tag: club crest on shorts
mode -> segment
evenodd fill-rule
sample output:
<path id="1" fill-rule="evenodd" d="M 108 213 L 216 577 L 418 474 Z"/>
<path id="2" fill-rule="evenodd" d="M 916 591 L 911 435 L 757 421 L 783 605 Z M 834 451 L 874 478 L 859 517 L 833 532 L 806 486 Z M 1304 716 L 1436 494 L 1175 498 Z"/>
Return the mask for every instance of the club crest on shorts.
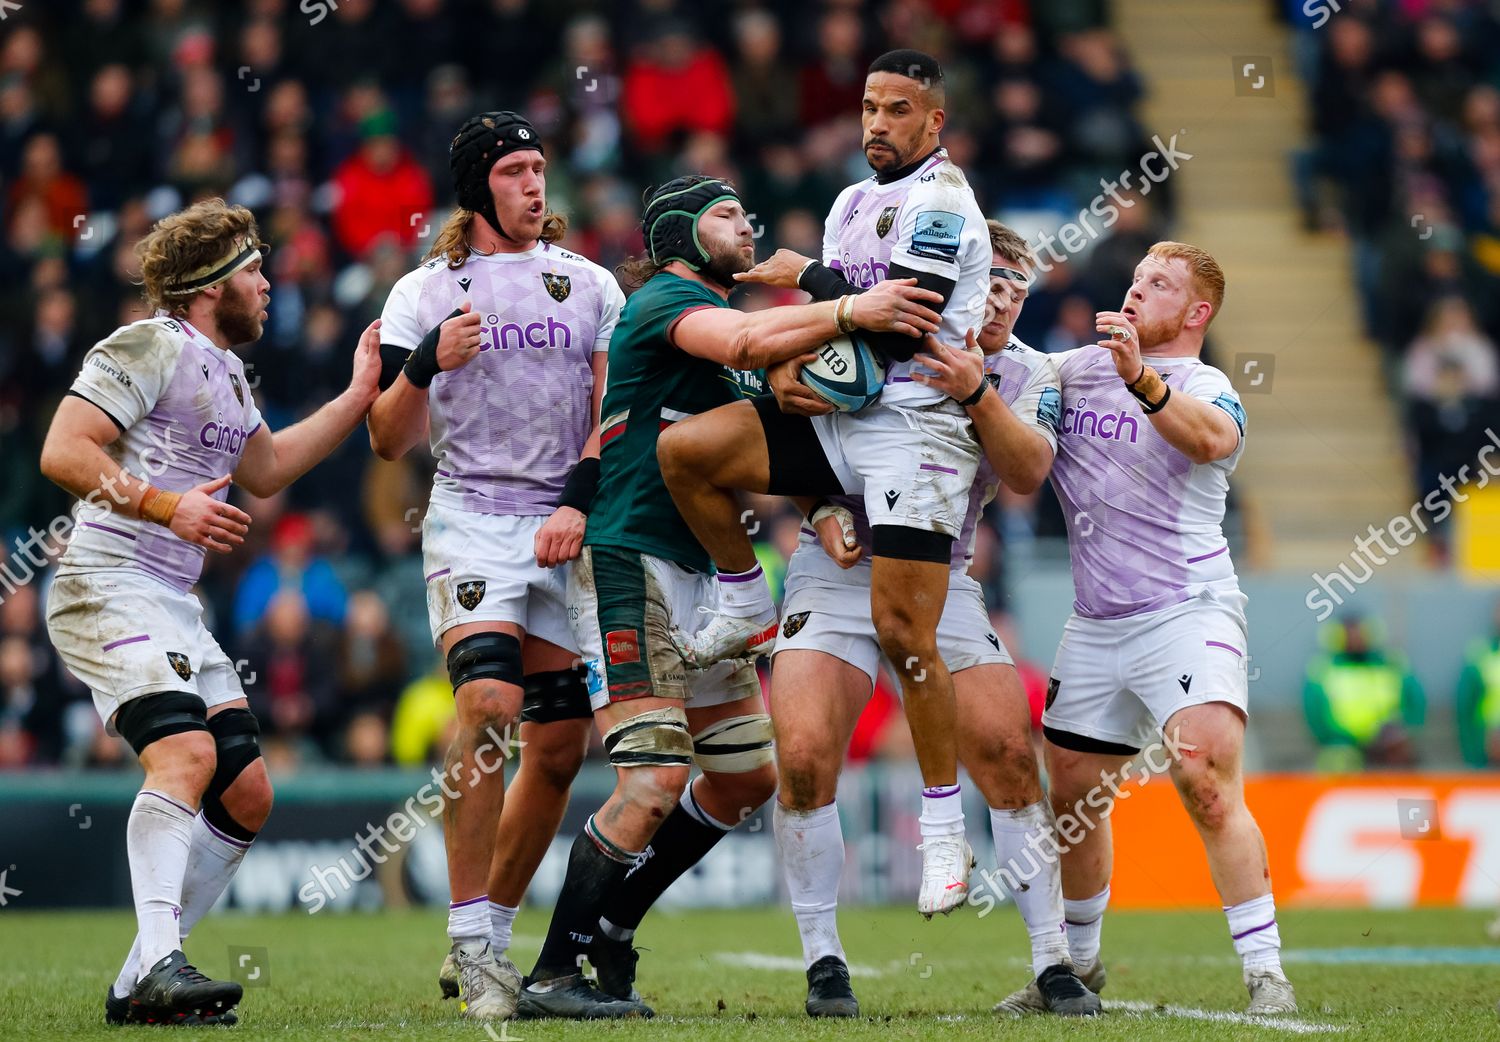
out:
<path id="1" fill-rule="evenodd" d="M 891 206 L 883 209 L 876 221 L 876 231 L 878 236 L 882 238 L 886 235 L 892 226 L 897 213 L 900 208 L 896 206 Z"/>
<path id="2" fill-rule="evenodd" d="M 485 596 L 486 588 L 486 581 L 470 581 L 457 584 L 456 597 L 459 603 L 464 609 L 472 611 L 479 605 Z"/>
<path id="3" fill-rule="evenodd" d="M 787 616 L 783 624 L 782 633 L 785 638 L 790 638 L 796 635 L 804 626 L 810 615 L 810 612 L 801 612 Z"/>
<path id="4" fill-rule="evenodd" d="M 1055 677 L 1050 677 L 1045 701 L 1044 708 L 1050 710 L 1058 695 L 1060 686 L 1060 681 Z"/>
<path id="5" fill-rule="evenodd" d="M 185 681 L 192 679 L 193 671 L 188 656 L 174 652 L 167 652 L 166 656 L 175 673 Z"/>
<path id="6" fill-rule="evenodd" d="M 543 272 L 541 277 L 548 292 L 557 302 L 564 302 L 571 293 L 571 281 L 569 276 L 559 275 Z"/>
<path id="7" fill-rule="evenodd" d="M 606 654 L 610 665 L 619 665 L 641 661 L 639 637 L 637 629 L 630 629 L 605 632 Z"/>
<path id="8" fill-rule="evenodd" d="M 229 378 L 232 389 L 235 396 L 240 405 L 244 406 L 244 396 L 241 383 L 237 374 L 230 373 Z"/>

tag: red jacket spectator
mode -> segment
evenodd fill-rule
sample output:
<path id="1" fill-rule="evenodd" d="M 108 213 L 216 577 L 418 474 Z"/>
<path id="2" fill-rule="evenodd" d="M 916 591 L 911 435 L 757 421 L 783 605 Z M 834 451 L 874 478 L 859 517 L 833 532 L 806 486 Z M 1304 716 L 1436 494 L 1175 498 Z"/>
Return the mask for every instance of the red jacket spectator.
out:
<path id="1" fill-rule="evenodd" d="M 671 135 L 680 132 L 709 132 L 724 135 L 731 129 L 734 115 L 734 102 L 728 69 L 718 53 L 692 39 L 683 28 L 673 26 L 665 29 L 660 37 L 626 69 L 623 83 L 622 112 L 635 146 L 648 153 L 663 149 Z"/>
<path id="2" fill-rule="evenodd" d="M 338 194 L 332 217 L 333 229 L 341 247 L 354 257 L 363 257 L 380 239 L 389 236 L 407 250 L 416 244 L 423 224 L 434 219 L 432 185 L 423 167 L 398 143 L 390 116 L 379 114 L 367 118 L 361 129 L 364 138 L 359 150 L 337 168 L 333 180 Z"/>
<path id="3" fill-rule="evenodd" d="M 69 242 L 80 234 L 78 217 L 87 215 L 87 195 L 83 182 L 62 168 L 60 148 L 55 137 L 47 132 L 33 136 L 25 146 L 20 176 L 11 184 L 7 199 L 6 211 L 13 215 L 27 198 L 35 198 L 41 202 L 46 211 L 49 231 Z"/>

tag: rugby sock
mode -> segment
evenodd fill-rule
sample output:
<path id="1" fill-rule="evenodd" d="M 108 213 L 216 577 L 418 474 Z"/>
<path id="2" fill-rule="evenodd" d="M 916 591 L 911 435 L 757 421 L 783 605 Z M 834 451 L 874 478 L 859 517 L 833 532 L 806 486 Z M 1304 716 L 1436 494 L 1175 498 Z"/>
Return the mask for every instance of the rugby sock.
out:
<path id="1" fill-rule="evenodd" d="M 965 831 L 961 796 L 961 786 L 956 783 L 950 786 L 936 786 L 923 788 L 922 807 L 919 823 L 920 833 L 923 837 L 960 834 Z"/>
<path id="2" fill-rule="evenodd" d="M 586 955 L 601 918 L 605 898 L 614 893 L 640 855 L 623 850 L 600 835 L 591 816 L 573 844 L 565 876 L 543 946 L 531 976 L 534 982 L 541 983 L 579 973 L 580 958 Z"/>
<path id="3" fill-rule="evenodd" d="M 178 948 L 183 883 L 192 844 L 194 811 L 170 796 L 153 790 L 141 790 L 133 803 L 127 822 L 127 851 L 140 938 L 139 973 L 143 976 L 156 963 Z"/>
<path id="4" fill-rule="evenodd" d="M 1089 898 L 1078 900 L 1065 899 L 1064 903 L 1067 941 L 1074 965 L 1081 968 L 1090 964 L 1098 958 L 1102 920 L 1111 891 L 1107 885 L 1104 890 Z"/>
<path id="5" fill-rule="evenodd" d="M 453 942 L 465 945 L 482 945 L 490 940 L 491 928 L 487 896 L 483 895 L 450 903 L 447 930 L 448 935 Z"/>
<path id="6" fill-rule="evenodd" d="M 693 782 L 688 783 L 676 808 L 664 819 L 639 861 L 628 871 L 622 884 L 609 896 L 605 933 L 616 940 L 629 940 L 645 915 L 670 885 L 695 865 L 734 828 L 736 823 L 725 824 L 716 820 L 699 805 L 693 793 Z"/>
<path id="7" fill-rule="evenodd" d="M 1268 893 L 1260 897 L 1224 908 L 1235 950 L 1241 958 L 1245 972 L 1268 971 L 1281 972 L 1279 929 L 1277 925 L 1273 895 Z"/>
<path id="8" fill-rule="evenodd" d="M 511 942 L 513 924 L 519 908 L 504 905 L 491 900 L 488 903 L 492 949 L 497 955 L 506 952 Z"/>
<path id="9" fill-rule="evenodd" d="M 770 620 L 774 615 L 774 605 L 769 586 L 762 568 L 758 563 L 746 572 L 717 572 L 717 577 L 721 612 L 732 617 Z"/>
<path id="10" fill-rule="evenodd" d="M 179 939 L 178 947 L 182 947 L 194 927 L 214 906 L 237 871 L 251 842 L 228 836 L 209 824 L 201 812 L 193 819 L 190 851 L 181 887 L 181 916 L 178 923 Z M 114 994 L 123 997 L 129 994 L 137 980 L 141 941 L 139 932 L 115 983 Z"/>
<path id="11" fill-rule="evenodd" d="M 807 812 L 786 809 L 777 802 L 773 815 L 773 829 L 781 857 L 784 874 L 803 947 L 805 964 L 810 967 L 819 959 L 831 955 L 847 962 L 838 932 L 836 915 L 839 887 L 845 860 L 845 849 L 836 802 Z"/>
<path id="12" fill-rule="evenodd" d="M 1054 825 L 1046 801 L 1039 801 L 1017 810 L 990 808 L 994 847 L 999 869 L 1016 882 L 1012 896 L 1026 926 L 1031 945 L 1033 969 L 1035 974 L 1070 957 L 1061 889 L 1060 869 L 1057 860 L 1038 853 L 1053 842 Z"/>

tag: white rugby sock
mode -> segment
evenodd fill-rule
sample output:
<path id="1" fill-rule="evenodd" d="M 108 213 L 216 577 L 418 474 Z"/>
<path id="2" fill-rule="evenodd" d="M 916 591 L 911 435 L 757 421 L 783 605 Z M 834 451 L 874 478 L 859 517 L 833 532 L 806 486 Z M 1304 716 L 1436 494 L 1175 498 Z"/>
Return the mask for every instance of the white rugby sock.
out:
<path id="1" fill-rule="evenodd" d="M 1090 964 L 1098 958 L 1100 947 L 1102 920 L 1110 895 L 1110 890 L 1107 885 L 1104 890 L 1089 898 L 1078 900 L 1065 899 L 1064 903 L 1067 943 L 1075 966 L 1081 968 Z"/>
<path id="2" fill-rule="evenodd" d="M 920 835 L 924 837 L 961 834 L 965 831 L 962 807 L 961 786 L 956 783 L 950 786 L 927 787 L 923 789 L 919 822 Z"/>
<path id="3" fill-rule="evenodd" d="M 847 961 L 838 933 L 836 915 L 839 886 L 845 859 L 845 850 L 836 802 L 808 812 L 787 810 L 777 802 L 773 814 L 773 829 L 780 852 L 792 908 L 796 919 L 807 966 L 830 954 Z"/>
<path id="4" fill-rule="evenodd" d="M 491 900 L 488 903 L 492 948 L 496 955 L 506 952 L 511 942 L 513 924 L 519 908 L 504 905 Z"/>
<path id="5" fill-rule="evenodd" d="M 1224 908 L 1235 950 L 1240 955 L 1245 971 L 1270 971 L 1281 973 L 1279 929 L 1277 925 L 1273 894 L 1267 895 Z"/>
<path id="6" fill-rule="evenodd" d="M 1012 896 L 1026 926 L 1030 940 L 1034 973 L 1039 974 L 1048 967 L 1069 959 L 1069 949 L 1061 887 L 1060 868 L 1056 858 L 1045 856 L 1051 844 L 1047 840 L 1054 828 L 1047 802 L 1039 801 L 1017 810 L 990 808 L 994 847 L 999 870 L 1015 881 Z"/>
<path id="7" fill-rule="evenodd" d="M 450 903 L 447 932 L 452 941 L 467 945 L 483 945 L 491 940 L 492 928 L 487 895 Z"/>
<path id="8" fill-rule="evenodd" d="M 769 586 L 761 566 L 757 564 L 746 572 L 717 572 L 717 577 L 721 612 L 730 617 L 770 620 L 774 615 L 774 605 Z"/>
<path id="9" fill-rule="evenodd" d="M 140 939 L 138 971 L 143 976 L 156 963 L 179 947 L 182 889 L 192 843 L 194 811 L 174 798 L 153 790 L 141 790 L 133 803 L 127 822 L 127 850 Z"/>
<path id="10" fill-rule="evenodd" d="M 208 823 L 200 812 L 192 821 L 191 846 L 181 888 L 181 916 L 178 922 L 179 948 L 185 942 L 194 926 L 211 910 L 237 871 L 250 844 L 221 833 Z M 138 932 L 131 950 L 115 982 L 114 993 L 118 996 L 127 996 L 138 979 L 137 970 L 140 959 L 141 938 Z"/>

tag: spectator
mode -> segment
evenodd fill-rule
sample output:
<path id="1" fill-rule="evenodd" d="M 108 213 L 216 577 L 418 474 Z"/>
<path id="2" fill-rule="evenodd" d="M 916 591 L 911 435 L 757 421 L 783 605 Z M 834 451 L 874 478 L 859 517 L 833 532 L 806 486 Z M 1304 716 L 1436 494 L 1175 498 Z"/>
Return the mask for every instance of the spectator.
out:
<path id="1" fill-rule="evenodd" d="M 855 11 L 843 6 L 828 9 L 818 21 L 818 45 L 813 57 L 803 65 L 798 77 L 799 121 L 803 127 L 813 128 L 834 120 L 846 120 L 859 111 L 869 59 L 865 52 L 863 28 Z"/>
<path id="2" fill-rule="evenodd" d="M 752 8 L 737 14 L 734 24 L 736 55 L 732 73 L 733 91 L 737 109 L 735 126 L 737 142 L 742 150 L 751 151 L 764 142 L 781 136 L 798 126 L 798 94 L 788 89 L 795 71 L 783 60 L 781 30 L 774 16 L 762 9 Z"/>
<path id="3" fill-rule="evenodd" d="M 373 591 L 361 590 L 351 595 L 345 624 L 340 640 L 338 658 L 338 693 L 343 712 L 364 711 L 389 719 L 406 678 L 406 657 L 402 644 L 392 629 L 386 606 Z"/>
<path id="4" fill-rule="evenodd" d="M 456 711 L 451 684 L 441 663 L 436 661 L 431 670 L 408 685 L 400 694 L 391 728 L 391 750 L 394 761 L 401 766 L 417 766 L 441 760 L 456 732 Z"/>
<path id="5" fill-rule="evenodd" d="M 1416 760 L 1411 738 L 1425 717 L 1425 695 L 1400 654 L 1383 647 L 1378 623 L 1353 615 L 1344 620 L 1325 624 L 1321 634 L 1326 653 L 1315 658 L 1308 666 L 1303 694 L 1307 722 L 1320 749 L 1317 763 L 1324 770 L 1409 766 Z"/>
<path id="6" fill-rule="evenodd" d="M 434 211 L 433 188 L 426 172 L 410 155 L 397 139 L 394 116 L 387 110 L 368 115 L 359 125 L 361 143 L 358 152 L 340 165 L 333 178 L 337 199 L 333 212 L 333 228 L 338 243 L 349 255 L 362 259 L 383 242 L 392 242 L 409 251 L 417 242 L 419 225 Z"/>
<path id="7" fill-rule="evenodd" d="M 1421 336 L 1410 345 L 1404 362 L 1403 389 L 1408 398 L 1431 401 L 1436 395 L 1440 368 L 1455 368 L 1460 376 L 1464 394 L 1477 397 L 1494 397 L 1500 390 L 1500 371 L 1495 346 L 1476 325 L 1471 308 L 1462 296 L 1450 295 L 1434 301 L 1429 310 L 1426 326 Z"/>
<path id="8" fill-rule="evenodd" d="M 670 19 L 660 23 L 625 70 L 622 91 L 622 112 L 631 148 L 649 156 L 659 154 L 671 146 L 673 138 L 700 131 L 726 136 L 731 131 L 735 105 L 727 68 L 722 58 L 694 36 L 688 25 Z"/>
<path id="9" fill-rule="evenodd" d="M 1472 642 L 1467 650 L 1457 692 L 1457 722 L 1460 747 L 1464 761 L 1475 768 L 1500 766 L 1500 603 L 1496 604 L 1490 635 Z"/>
<path id="10" fill-rule="evenodd" d="M 312 740 L 326 746 L 338 721 L 337 672 L 331 665 L 337 661 L 337 633 L 330 625 L 310 617 L 305 599 L 295 590 L 282 590 L 272 598 L 264 617 L 241 644 L 245 689 L 251 707 L 265 731 L 302 747 Z"/>
<path id="11" fill-rule="evenodd" d="M 268 555 L 259 559 L 246 570 L 236 594 L 234 611 L 236 632 L 245 633 L 267 612 L 272 601 L 280 592 L 295 591 L 303 600 L 303 608 L 314 620 L 337 626 L 343 625 L 346 608 L 346 593 L 329 562 L 313 554 L 313 525 L 304 514 L 287 514 L 277 523 Z"/>
<path id="12" fill-rule="evenodd" d="M 88 196 L 83 182 L 63 168 L 61 151 L 56 137 L 49 133 L 39 133 L 28 141 L 23 149 L 20 175 L 10 187 L 7 196 L 7 210 L 14 215 L 29 203 L 40 203 L 47 233 L 70 243 L 77 236 L 79 226 L 74 219 L 88 214 Z"/>

